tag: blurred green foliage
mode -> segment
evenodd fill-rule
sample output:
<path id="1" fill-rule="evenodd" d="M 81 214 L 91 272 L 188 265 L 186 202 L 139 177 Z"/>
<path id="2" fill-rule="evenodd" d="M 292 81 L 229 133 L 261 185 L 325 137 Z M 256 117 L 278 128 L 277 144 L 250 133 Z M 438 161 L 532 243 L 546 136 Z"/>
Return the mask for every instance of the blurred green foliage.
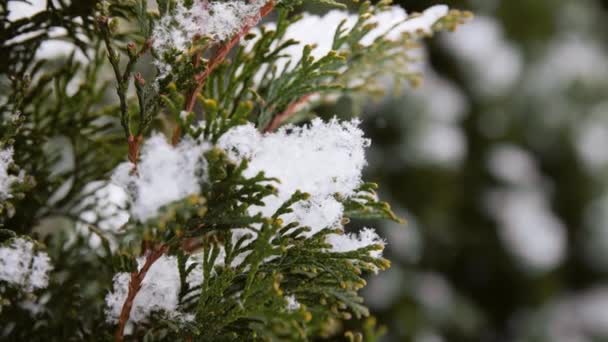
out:
<path id="1" fill-rule="evenodd" d="M 434 85 L 406 91 L 406 95 L 390 96 L 363 109 L 367 132 L 374 143 L 367 178 L 385 185 L 383 194 L 409 222 L 405 227 L 360 220 L 359 225 L 383 225 L 389 244 L 389 258 L 394 262 L 391 271 L 370 283 L 367 293 L 373 312 L 389 329 L 386 341 L 602 341 L 608 338 L 608 296 L 606 290 L 607 224 L 605 220 L 607 185 L 605 151 L 608 83 L 604 77 L 608 68 L 606 17 L 608 1 L 550 0 L 440 1 L 476 13 L 471 30 L 489 28 L 477 23 L 490 21 L 500 31 L 498 37 L 478 40 L 485 33 L 467 31 L 454 40 L 449 32 L 436 36 L 427 47 L 432 64 L 424 73 L 446 82 L 464 103 L 462 113 L 450 122 L 450 131 L 438 131 L 439 139 L 419 139 L 420 132 L 433 120 L 433 105 L 443 108 L 438 103 L 446 99 L 433 91 Z M 506 162 L 493 169 L 491 161 L 503 150 L 516 151 L 534 165 L 534 173 L 523 173 L 523 185 L 500 176 L 518 166 Z M 496 44 L 508 44 L 519 64 L 516 69 L 499 58 L 463 58 L 455 44 L 479 56 Z M 510 210 L 509 195 L 532 193 L 542 198 L 543 206 L 519 202 L 520 210 Z M 507 86 L 494 88 L 485 82 L 493 73 L 503 74 L 516 73 Z M 422 10 L 439 1 L 403 0 L 398 2 L 409 11 Z M 515 245 L 530 249 L 522 254 L 509 241 L 510 219 L 521 228 Z M 327 113 L 346 113 L 349 101 L 343 100 L 341 108 L 327 108 Z M 430 152 L 438 150 L 456 156 L 436 160 Z M 535 258 L 548 260 L 544 266 L 529 266 Z M 498 194 L 498 208 L 492 209 L 492 193 Z M 557 228 L 539 235 L 545 224 Z M 540 206 L 545 213 L 534 216 Z M 449 139 L 455 131 L 457 139 Z"/>

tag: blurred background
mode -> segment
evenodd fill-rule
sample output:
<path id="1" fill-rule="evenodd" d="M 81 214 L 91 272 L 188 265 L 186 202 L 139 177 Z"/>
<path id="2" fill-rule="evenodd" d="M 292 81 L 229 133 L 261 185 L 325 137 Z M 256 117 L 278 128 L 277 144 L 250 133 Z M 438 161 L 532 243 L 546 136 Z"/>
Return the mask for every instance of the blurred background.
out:
<path id="1" fill-rule="evenodd" d="M 407 89 L 363 109 L 365 129 L 373 141 L 366 178 L 381 184 L 381 194 L 408 223 L 406 227 L 384 222 L 357 222 L 361 225 L 378 226 L 388 241 L 387 257 L 394 263 L 389 271 L 370 278 L 364 295 L 380 323 L 389 327 L 387 341 L 439 342 L 444 341 L 608 341 L 608 19 L 608 0 L 471 0 L 467 1 L 440 1 L 452 7 L 474 11 L 476 18 L 456 32 L 438 35 L 430 40 L 425 49 L 431 62 L 422 68 L 426 80 L 419 89 Z M 439 1 L 407 0 L 397 1 L 408 11 L 425 9 Z M 348 100 L 341 104 L 348 109 Z"/>

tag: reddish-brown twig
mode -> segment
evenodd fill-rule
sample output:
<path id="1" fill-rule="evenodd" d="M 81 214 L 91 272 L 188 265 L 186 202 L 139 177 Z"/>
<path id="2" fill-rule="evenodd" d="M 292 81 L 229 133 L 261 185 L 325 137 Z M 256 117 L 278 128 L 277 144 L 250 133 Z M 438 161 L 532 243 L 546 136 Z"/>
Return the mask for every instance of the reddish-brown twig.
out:
<path id="1" fill-rule="evenodd" d="M 136 137 L 132 135 L 131 134 L 128 138 L 128 157 L 129 161 L 135 165 L 137 165 L 138 160 L 140 151 L 141 145 L 143 141 L 143 137 L 140 135 Z"/>
<path id="2" fill-rule="evenodd" d="M 289 105 L 284 111 L 273 117 L 269 124 L 264 128 L 263 132 L 265 133 L 272 132 L 279 128 L 283 123 L 297 112 L 300 106 L 305 103 L 311 98 L 313 94 L 308 94 L 303 96 L 294 102 Z"/>
<path id="3" fill-rule="evenodd" d="M 236 46 L 243 36 L 245 36 L 260 20 L 271 12 L 274 8 L 275 4 L 274 0 L 270 0 L 260 9 L 259 16 L 253 18 L 242 27 L 240 31 L 235 34 L 229 41 L 218 49 L 215 54 L 210 60 L 205 70 L 195 76 L 196 86 L 187 96 L 184 109 L 189 112 L 193 110 L 196 102 L 196 96 L 203 88 L 206 80 L 209 76 L 225 59 L 231 50 Z"/>
<path id="4" fill-rule="evenodd" d="M 213 71 L 223 62 L 230 52 L 238 43 L 259 21 L 273 10 L 275 5 L 273 0 L 269 1 L 260 9 L 259 16 L 253 18 L 242 27 L 240 31 L 235 34 L 226 44 L 218 48 L 214 55 L 210 60 L 204 71 L 194 76 L 197 85 L 187 93 L 185 102 L 184 111 L 189 112 L 193 110 L 196 103 L 196 95 L 201 91 L 205 84 L 206 80 Z M 176 127 L 173 132 L 172 141 L 174 147 L 179 142 L 181 134 L 181 127 Z M 200 63 L 201 54 L 199 50 L 193 57 L 192 63 L 196 69 Z"/>
<path id="5" fill-rule="evenodd" d="M 135 271 L 131 273 L 131 279 L 130 279 L 127 297 L 122 307 L 118 323 L 118 327 L 115 333 L 115 342 L 122 342 L 124 337 L 124 331 L 126 324 L 129 320 L 130 314 L 134 300 L 142 285 L 142 283 L 147 273 L 152 266 L 167 250 L 167 246 L 163 245 L 153 249 L 148 250 L 145 262 L 143 266 L 139 271 Z"/>

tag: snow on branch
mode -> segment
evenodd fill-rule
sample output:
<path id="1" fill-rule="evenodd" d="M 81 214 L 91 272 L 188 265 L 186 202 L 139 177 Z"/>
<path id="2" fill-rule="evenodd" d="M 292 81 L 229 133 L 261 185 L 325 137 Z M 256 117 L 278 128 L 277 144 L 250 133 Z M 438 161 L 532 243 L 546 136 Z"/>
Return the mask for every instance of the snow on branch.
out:
<path id="1" fill-rule="evenodd" d="M 206 177 L 206 163 L 202 154 L 208 149 L 208 145 L 186 137 L 176 147 L 170 145 L 162 134 L 156 134 L 147 140 L 143 147 L 140 161 L 135 172 L 131 163 L 124 163 L 118 166 L 114 172 L 112 179 L 114 183 L 122 187 L 131 197 L 131 213 L 134 218 L 143 222 L 157 215 L 159 209 L 163 206 L 192 194 L 200 193 L 200 184 Z"/>
<path id="2" fill-rule="evenodd" d="M 181 287 L 177 258 L 172 256 L 163 255 L 149 268 L 133 301 L 128 321 L 135 323 L 147 322 L 153 312 L 157 312 L 175 320 L 190 321 L 195 317 L 179 310 L 179 294 Z M 122 309 L 128 295 L 131 275 L 125 271 L 115 275 L 113 279 L 113 291 L 106 295 L 106 320 L 111 323 L 118 323 Z M 199 285 L 202 279 L 196 279 L 192 276 L 189 280 L 192 287 Z M 144 266 L 145 258 L 141 257 L 137 259 L 139 271 Z"/>
<path id="3" fill-rule="evenodd" d="M 341 30 L 351 31 L 359 19 L 359 15 L 342 10 L 332 10 L 321 16 L 314 14 L 304 13 L 301 19 L 288 27 L 284 36 L 284 41 L 293 40 L 299 44 L 290 45 L 281 52 L 287 57 L 282 59 L 282 64 L 277 67 L 280 71 L 287 63 L 291 60 L 291 68 L 295 67 L 296 62 L 301 59 L 304 46 L 309 45 L 314 47 L 310 54 L 317 59 L 325 56 L 333 49 L 334 39 L 333 33 L 342 25 Z M 377 39 L 381 37 L 388 40 L 397 40 L 405 34 L 431 34 L 433 25 L 450 12 L 447 5 L 437 5 L 431 7 L 419 14 L 408 14 L 401 6 L 392 6 L 373 15 L 368 22 L 376 26 L 362 37 L 359 43 L 364 46 L 369 46 Z M 246 42 L 247 50 L 252 48 L 257 40 L 250 40 Z M 276 24 L 271 22 L 264 25 L 269 29 L 276 29 Z"/>
<path id="4" fill-rule="evenodd" d="M 161 53 L 171 49 L 184 50 L 194 41 L 198 38 L 209 37 L 215 40 L 223 41 L 232 37 L 245 23 L 256 22 L 260 10 L 264 5 L 266 1 L 258 0 L 248 2 L 235 0 L 223 2 L 210 2 L 203 0 L 196 0 L 189 9 L 182 3 L 178 4 L 171 14 L 166 16 L 158 23 L 153 32 L 154 48 Z"/>
<path id="5" fill-rule="evenodd" d="M 309 193 L 310 199 L 295 204 L 293 213 L 284 215 L 283 218 L 286 223 L 297 221 L 303 226 L 311 228 L 310 234 L 339 225 L 343 212 L 343 206 L 335 197 L 349 198 L 361 184 L 361 171 L 366 164 L 364 149 L 369 146 L 370 142 L 359 128 L 359 121 L 339 122 L 335 119 L 325 123 L 320 119 L 316 119 L 307 127 L 286 126 L 275 133 L 262 134 L 251 124 L 235 127 L 221 137 L 217 144 L 229 153 L 230 157 L 236 160 L 243 158 L 249 159 L 250 163 L 245 175 L 251 176 L 263 171 L 267 176 L 279 179 L 277 195 L 265 198 L 263 207 L 250 207 L 251 214 L 259 212 L 268 217 L 273 215 L 276 210 L 298 190 Z"/>
<path id="6" fill-rule="evenodd" d="M 49 257 L 46 252 L 36 250 L 35 245 L 32 241 L 22 238 L 14 238 L 7 244 L 0 247 L 0 281 L 4 281 L 15 286 L 22 288 L 27 292 L 46 288 L 48 285 L 50 272 L 53 268 Z"/>
<path id="7" fill-rule="evenodd" d="M 13 149 L 14 148 L 11 147 L 0 150 L 0 200 L 4 200 L 8 199 L 12 197 L 11 192 L 11 188 L 14 184 L 23 180 L 23 175 L 21 174 L 17 176 L 9 174 L 9 168 L 13 162 Z"/>

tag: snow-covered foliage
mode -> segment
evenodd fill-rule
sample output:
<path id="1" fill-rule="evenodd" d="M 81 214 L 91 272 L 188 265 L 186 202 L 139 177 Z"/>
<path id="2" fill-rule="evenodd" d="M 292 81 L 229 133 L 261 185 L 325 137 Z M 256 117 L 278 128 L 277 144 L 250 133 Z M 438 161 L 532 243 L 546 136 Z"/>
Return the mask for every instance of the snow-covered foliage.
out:
<path id="1" fill-rule="evenodd" d="M 27 2 L 23 1 L 7 1 L 7 9 L 9 14 L 6 18 L 11 21 L 15 21 L 32 16 L 42 11 L 46 8 L 47 4 L 47 0 L 31 0 Z"/>
<path id="2" fill-rule="evenodd" d="M 79 210 L 86 209 L 80 213 L 80 220 L 77 224 L 78 231 L 90 235 L 90 242 L 91 246 L 96 247 L 100 246 L 102 238 L 90 232 L 90 224 L 101 230 L 99 233 L 109 233 L 103 236 L 107 238 L 112 248 L 116 247 L 118 242 L 111 236 L 116 233 L 128 222 L 130 215 L 127 206 L 129 201 L 129 197 L 126 191 L 121 187 L 109 182 L 99 181 L 89 183 L 84 189 L 88 196 L 80 203 Z"/>
<path id="3" fill-rule="evenodd" d="M 364 137 L 357 120 L 341 122 L 335 119 L 325 123 L 320 119 L 315 119 L 306 127 L 287 126 L 274 133 L 262 134 L 251 124 L 238 126 L 230 130 L 221 137 L 217 146 L 225 150 L 236 163 L 244 158 L 250 162 L 244 176 L 253 177 L 260 172 L 279 180 L 276 196 L 265 197 L 263 206 L 250 206 L 250 215 L 259 213 L 268 218 L 298 190 L 310 193 L 309 199 L 293 205 L 293 213 L 282 215 L 285 223 L 297 222 L 310 228 L 309 237 L 326 228 L 341 228 L 344 207 L 340 201 L 352 196 L 362 183 L 361 172 L 366 163 L 364 153 L 370 142 Z M 201 167 L 197 159 L 202 153 L 201 147 L 192 141 L 183 142 L 175 148 L 168 145 L 163 137 L 155 136 L 144 147 L 137 174 L 129 174 L 129 163 L 121 166 L 131 183 L 127 188 L 156 189 L 156 192 L 146 192 L 146 197 L 135 196 L 132 212 L 138 218 L 151 218 L 162 205 L 187 196 L 190 190 L 196 192 L 204 178 L 198 177 L 196 173 Z M 163 256 L 151 267 L 135 300 L 130 317 L 133 322 L 144 322 L 152 312 L 160 311 L 175 319 L 184 319 L 178 309 L 178 296 L 180 281 L 176 258 Z M 369 254 L 378 259 L 382 254 L 381 249 L 385 243 L 372 229 L 366 228 L 358 234 L 330 234 L 327 241 L 335 252 L 347 252 L 374 245 Z M 108 320 L 113 322 L 117 320 L 128 292 L 129 273 L 120 273 L 114 276 L 114 289 L 106 298 Z M 288 309 L 295 310 L 300 306 L 294 299 L 288 301 Z M 230 266 L 235 267 L 243 262 L 244 256 L 240 255 Z M 175 190 L 168 195 L 162 191 L 167 189 Z M 140 269 L 145 259 L 141 258 L 138 261 Z M 215 264 L 222 265 L 223 261 L 219 257 Z M 234 231 L 237 237 L 245 232 Z M 202 276 L 194 278 L 200 283 Z"/>
<path id="4" fill-rule="evenodd" d="M 11 192 L 11 188 L 13 184 L 22 180 L 23 176 L 21 175 L 17 176 L 9 174 L 9 167 L 13 162 L 13 149 L 11 147 L 0 150 L 0 200 L 5 200 L 12 197 Z"/>
<path id="5" fill-rule="evenodd" d="M 294 295 L 290 295 L 285 297 L 287 303 L 286 307 L 288 311 L 293 311 L 298 310 L 301 306 L 301 304 L 299 303 Z"/>
<path id="6" fill-rule="evenodd" d="M 180 321 L 191 321 L 194 317 L 190 314 L 179 311 L 179 293 L 181 288 L 177 257 L 164 255 L 159 258 L 149 269 L 142 283 L 142 287 L 135 298 L 129 319 L 134 323 L 147 322 L 153 313 L 159 313 L 169 318 Z M 131 276 L 128 272 L 122 272 L 115 275 L 113 279 L 113 290 L 105 296 L 106 306 L 106 319 L 110 322 L 117 322 L 123 305 L 128 294 L 128 287 Z M 203 280 L 202 270 L 198 261 L 199 257 L 194 256 L 186 265 L 193 268 L 186 279 L 188 285 L 192 288 L 200 286 Z M 145 256 L 137 259 L 139 271 L 144 266 Z"/>
<path id="7" fill-rule="evenodd" d="M 267 176 L 279 179 L 277 196 L 266 198 L 263 207 L 250 207 L 251 213 L 261 212 L 266 216 L 271 216 L 295 191 L 299 190 L 310 194 L 309 200 L 296 204 L 293 213 L 283 217 L 286 223 L 295 221 L 312 229 L 310 235 L 326 228 L 334 228 L 339 224 L 343 211 L 343 206 L 335 197 L 349 198 L 361 184 L 361 172 L 366 163 L 363 150 L 370 144 L 369 140 L 363 137 L 363 133 L 358 127 L 358 121 L 346 122 L 339 122 L 335 119 L 326 123 L 317 118 L 307 127 L 285 127 L 275 133 L 261 134 L 252 124 L 235 127 L 222 136 L 218 145 L 228 151 L 229 155 L 236 160 L 246 157 L 250 162 L 246 174 L 252 176 L 263 171 Z"/>
<path id="8" fill-rule="evenodd" d="M 206 0 L 194 0 L 188 8 L 184 2 L 178 2 L 173 10 L 163 16 L 156 25 L 152 34 L 153 49 L 161 56 L 174 51 L 181 52 L 185 51 L 200 39 L 211 39 L 217 41 L 226 41 L 236 34 L 245 26 L 254 26 L 260 18 L 259 11 L 266 1 L 262 0 L 247 1 L 235 0 L 220 2 L 210 2 Z M 161 79 L 172 73 L 173 65 L 164 61 L 162 57 L 154 62 L 159 71 L 157 79 Z"/>
<path id="9" fill-rule="evenodd" d="M 113 175 L 112 179 L 114 183 L 122 187 L 131 197 L 131 213 L 133 218 L 144 221 L 156 216 L 161 207 L 170 203 L 200 192 L 200 183 L 206 178 L 206 165 L 203 154 L 208 148 L 208 144 L 190 139 L 184 139 L 175 147 L 168 143 L 165 137 L 160 134 L 156 134 L 148 139 L 143 147 L 141 159 L 135 171 L 132 163 L 124 163 L 118 166 Z"/>
<path id="10" fill-rule="evenodd" d="M 341 30 L 350 31 L 358 21 L 358 15 L 342 10 L 332 10 L 321 16 L 304 12 L 302 18 L 287 28 L 284 40 L 293 40 L 299 43 L 288 47 L 282 52 L 286 56 L 277 67 L 281 71 L 290 61 L 290 68 L 294 68 L 296 63 L 301 59 L 304 46 L 309 45 L 314 47 L 310 54 L 316 59 L 326 56 L 332 50 L 333 40 L 333 35 L 342 23 Z M 397 40 L 404 34 L 426 34 L 431 33 L 432 26 L 440 19 L 448 14 L 448 7 L 444 5 L 436 5 L 417 15 L 409 15 L 401 6 L 393 6 L 376 14 L 370 21 L 376 26 L 362 38 L 360 42 L 363 46 L 369 46 L 377 39 L 381 37 L 390 40 Z M 267 29 L 276 29 L 276 24 L 272 22 L 264 24 Z M 247 41 L 248 49 L 251 49 L 255 40 Z M 252 32 L 259 32 L 258 29 Z"/>
<path id="11" fill-rule="evenodd" d="M 358 233 L 353 233 L 341 235 L 333 234 L 328 237 L 328 241 L 332 246 L 332 251 L 339 252 L 347 252 L 374 245 L 382 247 L 369 253 L 372 256 L 378 258 L 382 256 L 382 249 L 385 245 L 384 239 L 380 238 L 374 229 L 368 228 L 364 228 Z"/>
<path id="12" fill-rule="evenodd" d="M 135 323 L 146 322 L 152 313 L 160 313 L 165 315 L 169 318 L 180 320 L 191 320 L 193 317 L 178 310 L 179 300 L 179 294 L 181 286 L 177 262 L 177 258 L 173 256 L 161 256 L 149 269 L 142 283 L 142 287 L 137 294 L 134 300 L 130 315 L 130 320 Z M 106 317 L 109 322 L 117 322 L 121 312 L 122 307 L 126 299 L 128 294 L 131 275 L 126 272 L 115 274 L 113 281 L 113 291 L 106 296 Z M 145 257 L 138 258 L 138 268 L 140 271 L 145 262 Z M 201 279 L 197 279 L 192 281 L 193 286 L 200 283 Z"/>
<path id="13" fill-rule="evenodd" d="M 419 14 L 408 14 L 402 7 L 394 5 L 387 11 L 382 11 L 375 16 L 374 21 L 377 25 L 365 38 L 363 42 L 364 45 L 369 45 L 377 38 L 384 35 L 389 39 L 394 40 L 398 39 L 403 33 L 414 34 L 422 33 L 427 34 L 431 34 L 433 25 L 442 18 L 448 14 L 449 10 L 448 6 L 444 5 L 437 5 L 430 7 Z"/>
<path id="14" fill-rule="evenodd" d="M 29 292 L 40 289 L 44 289 L 48 286 L 49 274 L 53 267 L 50 259 L 46 252 L 37 250 L 35 245 L 32 241 L 22 238 L 15 238 L 8 241 L 6 244 L 0 245 L 0 280 Z"/>
<path id="15" fill-rule="evenodd" d="M 189 9 L 180 1 L 170 15 L 164 16 L 155 28 L 153 34 L 154 48 L 160 53 L 171 49 L 184 50 L 197 38 L 207 37 L 222 41 L 230 38 L 246 23 L 254 24 L 259 16 L 259 11 L 266 1 L 261 0 L 249 1 L 232 0 L 223 2 L 209 2 L 205 0 L 195 0 Z"/>
<path id="16" fill-rule="evenodd" d="M 364 149 L 371 144 L 358 127 L 359 121 L 341 122 L 335 119 L 327 123 L 317 118 L 307 127 L 288 126 L 275 133 L 262 134 L 252 125 L 237 126 L 223 135 L 217 145 L 225 150 L 235 162 L 243 158 L 250 160 L 245 175 L 253 178 L 258 172 L 264 172 L 268 176 L 279 180 L 277 195 L 265 198 L 264 206 L 253 206 L 249 208 L 252 215 L 259 212 L 269 217 L 297 190 L 304 191 L 310 194 L 310 199 L 294 205 L 294 212 L 283 216 L 285 223 L 297 222 L 312 229 L 308 236 L 327 228 L 339 228 L 344 209 L 338 198 L 345 199 L 353 195 L 362 182 L 361 173 L 365 163 Z M 154 217 L 160 207 L 199 191 L 204 172 L 200 159 L 206 146 L 187 139 L 176 147 L 170 146 L 162 136 L 157 135 L 147 141 L 142 152 L 142 159 L 135 174 L 131 172 L 132 165 L 125 163 L 115 172 L 114 180 L 121 184 L 133 194 L 132 214 L 137 218 L 143 220 Z M 134 302 L 131 318 L 134 322 L 144 321 L 152 311 L 163 311 L 177 319 L 177 295 L 180 285 L 175 257 L 162 257 L 150 269 Z M 346 252 L 373 245 L 384 246 L 384 241 L 371 229 L 366 228 L 360 234 L 330 235 L 328 241 L 336 252 Z M 130 277 L 129 273 L 120 273 L 114 277 L 114 290 L 106 297 L 108 320 L 116 321 L 127 294 Z M 381 250 L 372 250 L 369 255 L 380 258 Z"/>

